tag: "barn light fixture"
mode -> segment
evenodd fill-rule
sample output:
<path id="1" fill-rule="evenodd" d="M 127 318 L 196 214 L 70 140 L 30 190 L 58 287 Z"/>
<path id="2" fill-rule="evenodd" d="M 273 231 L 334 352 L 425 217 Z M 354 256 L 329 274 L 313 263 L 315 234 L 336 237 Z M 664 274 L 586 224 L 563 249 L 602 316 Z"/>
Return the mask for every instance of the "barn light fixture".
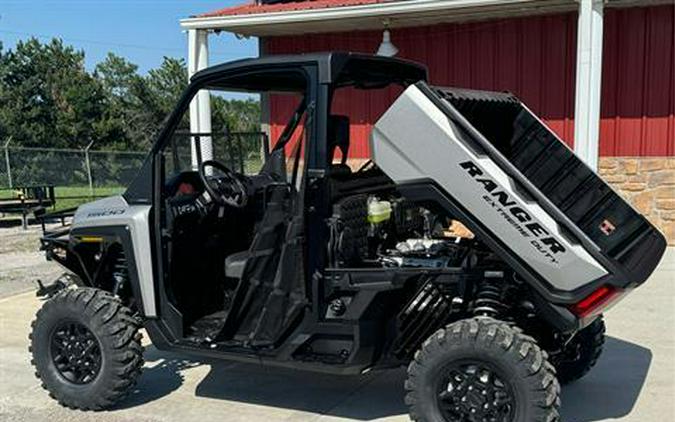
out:
<path id="1" fill-rule="evenodd" d="M 382 41 L 376 53 L 376 55 L 380 56 L 391 57 L 395 56 L 399 50 L 391 41 L 391 37 L 390 32 L 388 28 L 389 21 L 383 22 L 384 28 Z"/>

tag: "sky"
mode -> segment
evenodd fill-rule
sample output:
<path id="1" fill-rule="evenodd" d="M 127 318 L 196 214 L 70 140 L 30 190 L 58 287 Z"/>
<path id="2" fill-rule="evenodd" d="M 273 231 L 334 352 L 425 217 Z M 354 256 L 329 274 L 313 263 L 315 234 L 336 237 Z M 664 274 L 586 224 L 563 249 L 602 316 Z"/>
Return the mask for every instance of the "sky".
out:
<path id="1" fill-rule="evenodd" d="M 35 36 L 44 42 L 54 37 L 61 38 L 65 43 L 85 52 L 86 66 L 90 71 L 111 51 L 138 65 L 142 73 L 159 66 L 164 56 L 187 58 L 187 35 L 179 26 L 179 19 L 233 5 L 243 3 L 249 0 L 0 0 L 0 39 L 4 49 L 11 49 L 19 41 Z M 209 36 L 211 64 L 219 63 L 258 55 L 257 39 L 238 39 L 228 32 Z"/>

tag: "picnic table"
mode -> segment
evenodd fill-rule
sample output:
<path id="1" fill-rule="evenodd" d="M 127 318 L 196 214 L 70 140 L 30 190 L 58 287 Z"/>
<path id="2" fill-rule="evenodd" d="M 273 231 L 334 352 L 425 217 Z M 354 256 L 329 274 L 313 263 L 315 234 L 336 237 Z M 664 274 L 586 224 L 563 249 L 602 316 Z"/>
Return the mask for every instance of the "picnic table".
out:
<path id="1" fill-rule="evenodd" d="M 53 185 L 36 185 L 34 186 L 28 186 L 16 187 L 13 192 L 15 194 L 9 198 L 4 198 L 0 199 L 0 213 L 5 214 L 21 214 L 23 228 L 27 229 L 27 221 L 29 213 L 43 212 L 46 208 L 50 207 L 54 208 L 56 203 Z"/>

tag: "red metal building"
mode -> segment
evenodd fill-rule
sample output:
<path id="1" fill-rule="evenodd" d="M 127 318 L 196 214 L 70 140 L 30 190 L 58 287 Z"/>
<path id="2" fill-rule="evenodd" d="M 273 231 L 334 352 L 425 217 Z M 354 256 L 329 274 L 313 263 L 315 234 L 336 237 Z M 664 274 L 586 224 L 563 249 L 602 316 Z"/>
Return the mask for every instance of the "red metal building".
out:
<path id="1" fill-rule="evenodd" d="M 561 14 L 496 20 L 483 22 L 414 27 L 393 31 L 393 42 L 400 50 L 398 56 L 422 62 L 428 66 L 432 84 L 491 90 L 507 90 L 515 93 L 571 146 L 574 141 L 574 87 L 577 21 L 575 12 Z M 600 156 L 675 156 L 675 5 L 638 8 L 612 9 L 605 12 L 605 27 L 600 131 Z M 273 54 L 318 51 L 333 49 L 373 53 L 382 39 L 381 31 L 359 32 L 271 37 L 265 40 L 265 53 Z M 370 126 L 386 106 L 388 98 L 365 102 L 356 92 L 349 100 L 341 102 L 343 114 L 352 109 L 353 137 L 359 140 L 358 155 L 367 157 L 366 142 Z M 284 105 L 278 100 L 271 103 L 272 130 L 285 121 L 276 119 Z"/>
<path id="2" fill-rule="evenodd" d="M 432 84 L 491 90 L 507 90 L 516 94 L 571 146 L 575 144 L 575 133 L 584 135 L 578 153 L 600 160 L 599 167 L 604 176 L 663 228 L 671 240 L 675 240 L 675 13 L 674 1 L 580 0 L 411 0 L 407 1 L 349 0 L 263 1 L 220 10 L 181 21 L 184 27 L 197 31 L 220 29 L 260 38 L 261 54 L 294 53 L 331 50 L 342 50 L 374 53 L 382 40 L 383 23 L 391 28 L 392 41 L 400 51 L 397 56 L 426 63 Z M 370 127 L 391 100 L 391 92 L 367 98 L 361 93 L 352 90 L 336 100 L 338 112 L 348 114 L 351 120 L 354 157 L 368 157 L 367 143 Z M 272 97 L 267 103 L 272 140 L 279 134 L 281 123 L 290 111 L 283 99 Z M 583 118 L 575 120 L 575 110 Z"/>

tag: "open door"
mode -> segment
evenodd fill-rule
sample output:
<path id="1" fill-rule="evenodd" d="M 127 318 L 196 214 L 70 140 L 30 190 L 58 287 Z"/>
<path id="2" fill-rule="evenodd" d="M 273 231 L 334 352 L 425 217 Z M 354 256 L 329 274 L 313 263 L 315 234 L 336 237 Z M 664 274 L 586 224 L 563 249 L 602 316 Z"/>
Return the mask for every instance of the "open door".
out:
<path id="1" fill-rule="evenodd" d="M 263 191 L 264 214 L 256 230 L 251 246 L 243 258 L 243 268 L 236 292 L 224 326 L 216 340 L 245 346 L 262 347 L 277 345 L 300 318 L 306 303 L 304 264 L 304 226 L 303 197 L 304 191 L 305 133 L 309 119 L 306 104 L 302 99 L 270 155 L 269 166 L 278 168 L 283 161 L 287 181 L 268 184 Z"/>

